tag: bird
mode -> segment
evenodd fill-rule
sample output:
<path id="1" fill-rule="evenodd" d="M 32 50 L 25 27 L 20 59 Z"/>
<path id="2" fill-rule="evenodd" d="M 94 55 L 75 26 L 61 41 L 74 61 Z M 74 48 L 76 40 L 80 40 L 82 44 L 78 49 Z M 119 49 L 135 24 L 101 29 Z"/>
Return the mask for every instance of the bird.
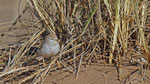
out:
<path id="1" fill-rule="evenodd" d="M 54 56 L 58 54 L 60 50 L 60 44 L 59 44 L 57 36 L 53 34 L 50 34 L 46 36 L 45 37 L 41 46 L 38 50 L 38 55 L 40 55 L 44 57 L 44 58 L 48 58 L 52 56 Z"/>

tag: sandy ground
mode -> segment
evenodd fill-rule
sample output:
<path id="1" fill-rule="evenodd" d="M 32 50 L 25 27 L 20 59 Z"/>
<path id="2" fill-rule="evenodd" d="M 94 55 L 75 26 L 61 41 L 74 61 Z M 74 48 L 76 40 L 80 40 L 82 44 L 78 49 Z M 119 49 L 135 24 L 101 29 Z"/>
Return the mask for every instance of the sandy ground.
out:
<path id="1" fill-rule="evenodd" d="M 3 23 L 10 22 L 16 19 L 20 13 L 21 13 L 24 8 L 26 4 L 26 0 L 0 0 L 0 23 Z M 19 5 L 17 4 L 22 3 Z M 19 10 L 18 8 L 19 6 Z"/>
<path id="2" fill-rule="evenodd" d="M 44 82 L 44 84 L 119 84 L 123 81 L 119 81 L 117 76 L 117 72 L 115 68 L 111 66 L 109 66 L 92 65 L 88 66 L 86 70 L 80 72 L 78 77 L 79 78 L 75 79 L 75 75 L 67 72 L 61 71 L 55 72 L 48 76 Z M 131 75 L 128 81 L 125 83 L 123 84 L 142 84 L 142 80 L 139 75 L 139 71 L 135 72 L 137 73 L 132 74 L 130 73 L 136 70 L 138 68 L 133 66 L 129 66 L 127 67 L 123 67 L 120 75 L 120 79 L 124 79 L 127 75 L 131 74 Z M 149 84 L 150 82 L 146 81 L 144 82 L 143 80 L 143 84 Z"/>

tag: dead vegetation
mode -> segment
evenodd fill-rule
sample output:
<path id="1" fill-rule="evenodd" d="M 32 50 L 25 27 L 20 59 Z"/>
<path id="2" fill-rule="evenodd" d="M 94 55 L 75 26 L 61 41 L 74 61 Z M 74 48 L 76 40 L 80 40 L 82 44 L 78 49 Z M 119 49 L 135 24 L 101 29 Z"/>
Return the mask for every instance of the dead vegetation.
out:
<path id="1" fill-rule="evenodd" d="M 76 74 L 76 78 L 78 78 L 78 75 L 81 70 L 81 65 L 89 65 L 92 63 L 103 64 L 106 66 L 110 63 L 116 67 L 118 74 L 118 78 L 122 84 L 126 84 L 129 79 L 130 75 L 137 72 L 141 72 L 141 78 L 142 82 L 149 79 L 146 75 L 142 74 L 145 70 L 149 70 L 150 57 L 149 46 L 148 48 L 150 36 L 149 38 L 150 26 L 149 18 L 150 16 L 150 8 L 148 0 L 28 0 L 26 7 L 10 28 L 12 30 L 19 25 L 19 27 L 28 27 L 29 31 L 29 35 L 27 35 L 26 40 L 23 44 L 15 46 L 10 46 L 1 50 L 0 63 L 0 81 L 1 84 L 10 83 L 18 84 L 35 83 L 42 83 L 47 75 L 53 71 L 58 70 L 62 70 L 64 69 L 72 74 Z M 51 59 L 46 62 L 47 66 L 43 66 L 42 61 L 37 60 L 37 54 L 26 54 L 31 51 L 31 47 L 39 47 L 41 41 L 41 34 L 45 32 L 50 32 L 57 35 L 58 38 L 61 45 L 61 50 L 59 54 L 55 57 Z M 139 69 L 137 69 L 130 74 L 123 78 L 120 78 L 121 70 L 122 66 L 125 63 L 139 67 Z M 24 18 L 25 14 L 29 16 L 28 18 Z M 142 77 L 146 76 L 146 79 L 142 78 Z"/>

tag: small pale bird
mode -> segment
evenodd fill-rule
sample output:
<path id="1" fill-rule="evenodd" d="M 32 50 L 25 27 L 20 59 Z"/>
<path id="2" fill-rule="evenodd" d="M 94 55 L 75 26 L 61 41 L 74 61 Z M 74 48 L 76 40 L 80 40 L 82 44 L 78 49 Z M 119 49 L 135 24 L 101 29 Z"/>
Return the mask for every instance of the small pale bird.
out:
<path id="1" fill-rule="evenodd" d="M 58 41 L 58 39 L 56 35 L 52 35 L 50 34 L 45 37 L 43 42 L 39 50 L 38 49 L 38 54 L 41 55 L 46 58 L 50 58 L 49 57 L 57 55 L 60 50 L 60 45 Z"/>

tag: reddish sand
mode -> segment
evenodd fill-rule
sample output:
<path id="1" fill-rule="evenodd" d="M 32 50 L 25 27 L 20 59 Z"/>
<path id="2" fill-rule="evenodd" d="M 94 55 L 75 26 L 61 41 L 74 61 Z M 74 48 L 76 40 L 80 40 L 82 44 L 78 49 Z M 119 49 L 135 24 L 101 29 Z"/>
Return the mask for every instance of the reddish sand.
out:
<path id="1" fill-rule="evenodd" d="M 80 72 L 79 75 L 78 79 L 75 79 L 75 74 L 68 73 L 68 72 L 61 71 L 50 73 L 52 74 L 48 76 L 44 82 L 44 84 L 119 84 L 122 82 L 120 81 L 119 81 L 117 76 L 117 72 L 115 68 L 111 66 L 99 66 L 91 65 L 86 68 L 89 68 L 85 70 Z M 122 79 L 129 74 L 137 69 L 138 68 L 133 66 L 130 66 L 122 68 L 122 73 L 121 71 L 120 79 Z M 132 84 L 142 84 L 142 79 L 140 77 L 139 72 L 135 72 L 137 73 L 131 74 L 131 78 L 129 78 L 131 83 Z M 143 82 L 143 84 L 150 84 L 150 82 L 146 81 L 147 82 Z M 128 81 L 124 84 L 129 84 L 129 79 Z"/>

